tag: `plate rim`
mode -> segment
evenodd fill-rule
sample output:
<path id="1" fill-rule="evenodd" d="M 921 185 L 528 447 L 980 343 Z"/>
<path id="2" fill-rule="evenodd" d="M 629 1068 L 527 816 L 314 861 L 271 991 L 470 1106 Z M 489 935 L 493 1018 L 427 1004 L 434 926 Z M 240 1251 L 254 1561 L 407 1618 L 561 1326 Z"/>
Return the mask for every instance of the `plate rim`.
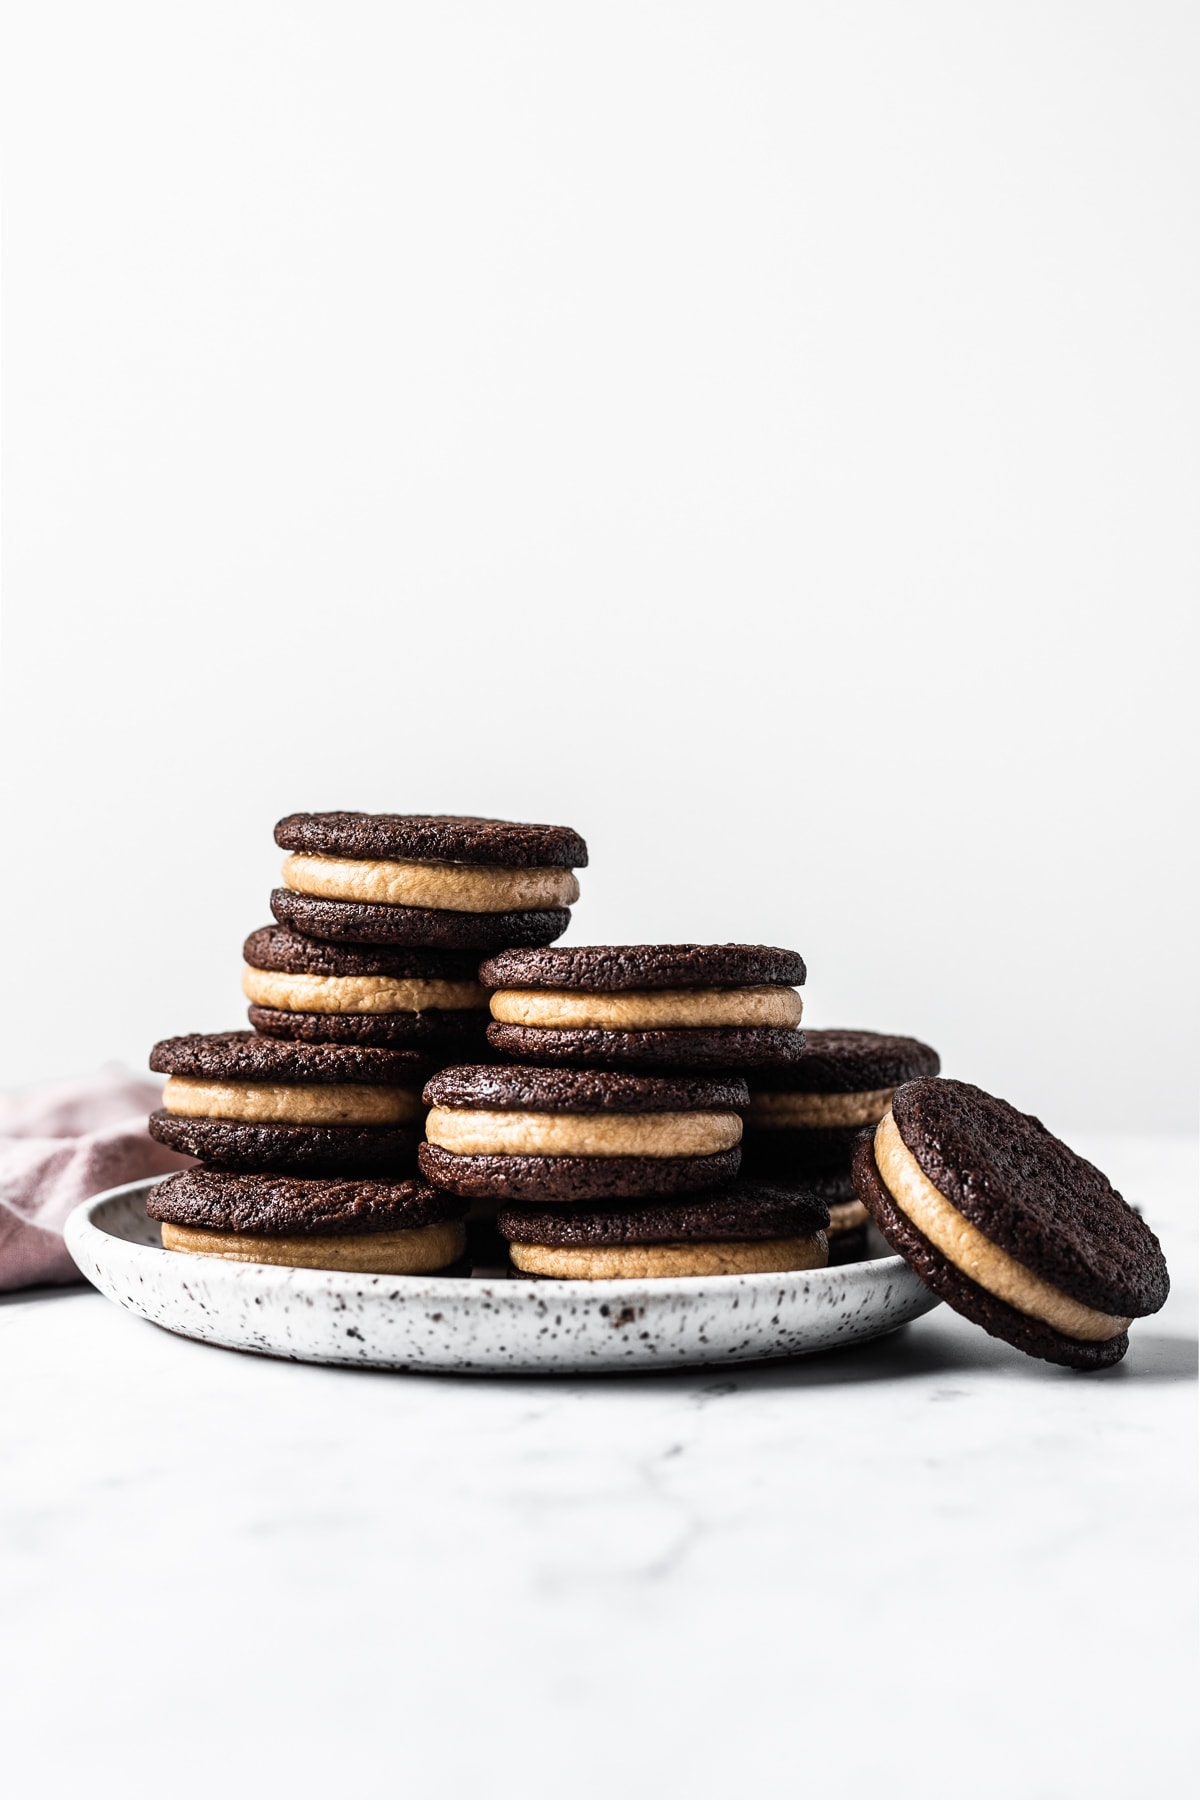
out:
<path id="1" fill-rule="evenodd" d="M 725 1289 L 732 1292 L 802 1277 L 819 1288 L 823 1283 L 854 1278 L 869 1271 L 877 1278 L 889 1273 L 916 1274 L 898 1253 L 815 1269 L 736 1273 L 721 1276 L 615 1277 L 588 1280 L 549 1277 L 526 1279 L 504 1273 L 496 1277 L 446 1276 L 437 1271 L 412 1275 L 387 1275 L 363 1271 L 325 1270 L 204 1256 L 200 1251 L 195 1256 L 231 1271 L 240 1269 L 260 1271 L 294 1283 L 299 1276 L 323 1285 L 333 1280 L 355 1285 L 402 1282 L 428 1294 L 438 1289 L 446 1299 L 485 1295 L 497 1289 L 514 1299 L 524 1295 L 543 1299 L 556 1292 L 573 1294 L 616 1292 L 663 1296 L 693 1290 L 714 1295 Z M 138 1244 L 104 1228 L 93 1216 L 98 1208 L 137 1191 L 147 1191 L 170 1177 L 166 1173 L 125 1182 L 86 1198 L 73 1208 L 63 1227 L 68 1252 L 75 1258 L 73 1240 L 86 1242 L 88 1233 L 122 1246 L 124 1252 L 154 1258 L 176 1255 L 160 1245 Z"/>

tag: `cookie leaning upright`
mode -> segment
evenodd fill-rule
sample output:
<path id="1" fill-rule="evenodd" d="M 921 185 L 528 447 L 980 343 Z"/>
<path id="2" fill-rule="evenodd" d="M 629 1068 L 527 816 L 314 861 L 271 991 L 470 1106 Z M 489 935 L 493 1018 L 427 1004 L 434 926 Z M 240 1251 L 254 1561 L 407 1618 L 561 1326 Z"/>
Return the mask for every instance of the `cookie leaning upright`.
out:
<path id="1" fill-rule="evenodd" d="M 275 842 L 289 853 L 283 868 L 284 886 L 273 891 L 270 904 L 279 924 L 311 937 L 352 943 L 483 950 L 513 945 L 546 945 L 564 933 L 580 889 L 572 871 L 587 864 L 587 845 L 577 833 L 566 827 L 457 816 L 335 813 L 293 813 L 275 825 Z"/>
<path id="2" fill-rule="evenodd" d="M 488 1038 L 493 1048 L 522 1061 L 616 1069 L 737 1070 L 787 1063 L 802 1056 L 804 1039 L 798 1028 L 803 1004 L 794 989 L 805 981 L 804 960 L 794 951 L 765 946 L 681 944 L 508 949 L 483 961 L 479 979 L 493 990 Z"/>
<path id="3" fill-rule="evenodd" d="M 670 1196 L 695 1192 L 731 1179 L 738 1171 L 746 1086 L 737 1078 L 651 1077 L 615 1072 L 495 1064 L 452 1067 L 432 1076 L 423 1093 L 430 1108 L 417 1158 L 426 1179 L 464 1197 L 510 1201 L 569 1202 Z"/>
<path id="4" fill-rule="evenodd" d="M 1170 1284 L 1159 1241 L 1100 1171 L 1051 1134 L 1041 1121 L 963 1081 L 924 1079 L 901 1086 L 875 1132 L 862 1134 L 854 1156 L 855 1188 L 882 1234 L 942 1299 L 994 1336 L 1047 1361 L 1083 1369 L 1119 1362 L 1128 1347 L 1127 1327 L 1133 1318 L 1159 1311 Z"/>

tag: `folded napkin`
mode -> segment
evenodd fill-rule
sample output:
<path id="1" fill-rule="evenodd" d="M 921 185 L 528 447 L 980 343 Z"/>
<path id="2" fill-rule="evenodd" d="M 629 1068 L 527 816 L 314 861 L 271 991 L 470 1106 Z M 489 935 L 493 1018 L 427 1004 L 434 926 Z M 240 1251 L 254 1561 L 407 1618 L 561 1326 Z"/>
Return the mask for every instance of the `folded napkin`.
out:
<path id="1" fill-rule="evenodd" d="M 0 1095 L 0 1291 L 82 1279 L 64 1246 L 62 1231 L 67 1216 L 80 1201 L 112 1186 L 189 1166 L 190 1160 L 156 1143 L 147 1133 L 146 1115 L 160 1103 L 161 1085 L 111 1065 L 89 1076 Z"/>

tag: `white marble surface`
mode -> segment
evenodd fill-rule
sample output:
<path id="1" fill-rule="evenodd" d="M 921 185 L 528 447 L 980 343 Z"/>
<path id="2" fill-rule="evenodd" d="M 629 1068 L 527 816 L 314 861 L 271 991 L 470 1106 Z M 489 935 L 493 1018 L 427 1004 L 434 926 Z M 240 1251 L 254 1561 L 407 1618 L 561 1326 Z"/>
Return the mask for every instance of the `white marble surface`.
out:
<path id="1" fill-rule="evenodd" d="M 1166 1244 L 1176 1290 L 1164 1314 L 1135 1328 L 1129 1358 L 1115 1370 L 1083 1377 L 1025 1360 L 941 1309 L 878 1345 L 790 1364 L 675 1375 L 562 1380 L 423 1377 L 318 1368 L 252 1358 L 173 1338 L 84 1290 L 9 1299 L 0 1309 L 3 1579 L 0 1763 L 12 1795 L 191 1796 L 719 1794 L 757 1792 L 1065 1800 L 1186 1792 L 1195 1673 L 1195 1163 L 1187 1143 L 1125 1139 L 1080 1143 L 1145 1210 Z"/>

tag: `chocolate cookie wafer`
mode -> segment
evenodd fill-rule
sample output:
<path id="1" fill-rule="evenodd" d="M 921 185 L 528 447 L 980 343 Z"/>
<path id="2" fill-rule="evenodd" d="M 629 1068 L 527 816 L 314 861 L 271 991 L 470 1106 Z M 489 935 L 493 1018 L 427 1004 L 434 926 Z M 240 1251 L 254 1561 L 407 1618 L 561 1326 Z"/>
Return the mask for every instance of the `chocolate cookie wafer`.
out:
<path id="1" fill-rule="evenodd" d="M 888 1108 L 894 1089 L 904 1082 L 937 1074 L 941 1064 L 935 1050 L 913 1038 L 865 1031 L 808 1028 L 801 1056 L 775 1068 L 755 1070 L 746 1075 L 751 1096 L 745 1120 L 744 1157 L 746 1170 L 801 1180 L 818 1172 L 848 1174 L 855 1141 L 863 1126 L 876 1124 Z"/>
<path id="2" fill-rule="evenodd" d="M 416 1179 L 389 1181 L 309 1179 L 272 1174 L 240 1174 L 210 1169 L 184 1172 L 154 1186 L 147 1201 L 147 1214 L 161 1222 L 164 1249 L 233 1260 L 308 1268 L 394 1275 L 423 1273 L 447 1267 L 463 1255 L 465 1203 Z"/>
<path id="3" fill-rule="evenodd" d="M 307 1174 L 405 1175 L 413 1169 L 423 1112 L 419 1086 L 429 1067 L 428 1059 L 410 1051 L 367 1046 L 295 1042 L 238 1031 L 181 1036 L 156 1043 L 150 1058 L 150 1069 L 168 1076 L 160 1108 L 149 1117 L 150 1134 L 161 1143 L 225 1169 L 286 1171 Z"/>
<path id="4" fill-rule="evenodd" d="M 470 951 L 328 943 L 276 925 L 253 931 L 244 944 L 243 990 L 250 1000 L 249 1019 L 257 1032 L 275 1037 L 344 1044 L 412 1048 L 436 1063 L 480 1055 L 486 1051 L 487 995 L 477 978 L 478 955 Z"/>
<path id="5" fill-rule="evenodd" d="M 585 841 L 570 828 L 467 817 L 334 812 L 288 815 L 275 828 L 276 842 L 289 853 L 283 867 L 283 886 L 271 893 L 271 909 L 281 924 L 300 933 L 338 942 L 484 950 L 510 945 L 546 945 L 564 933 L 580 889 L 572 871 L 587 864 Z"/>
<path id="6" fill-rule="evenodd" d="M 619 1072 L 498 1064 L 451 1067 L 428 1081 L 423 1096 L 430 1107 L 418 1163 L 427 1180 L 469 1198 L 493 1197 L 498 1201 L 593 1201 L 677 1195 L 705 1189 L 735 1176 L 740 1162 L 741 1107 L 748 1093 L 742 1081 L 691 1076 L 651 1077 Z"/>
<path id="7" fill-rule="evenodd" d="M 653 1070 L 738 1071 L 789 1065 L 803 1054 L 804 1039 L 798 1028 L 803 1004 L 794 989 L 805 981 L 805 963 L 795 952 L 765 946 L 685 944 L 509 949 L 482 962 L 479 979 L 493 990 L 488 1040 L 495 1050 L 528 1063 Z"/>
<path id="8" fill-rule="evenodd" d="M 817 1268 L 825 1265 L 828 1210 L 818 1196 L 738 1181 L 719 1189 L 677 1200 L 594 1208 L 584 1204 L 505 1207 L 498 1213 L 497 1228 L 509 1244 L 512 1261 L 521 1272 L 559 1279 L 659 1278 L 759 1273 Z"/>

